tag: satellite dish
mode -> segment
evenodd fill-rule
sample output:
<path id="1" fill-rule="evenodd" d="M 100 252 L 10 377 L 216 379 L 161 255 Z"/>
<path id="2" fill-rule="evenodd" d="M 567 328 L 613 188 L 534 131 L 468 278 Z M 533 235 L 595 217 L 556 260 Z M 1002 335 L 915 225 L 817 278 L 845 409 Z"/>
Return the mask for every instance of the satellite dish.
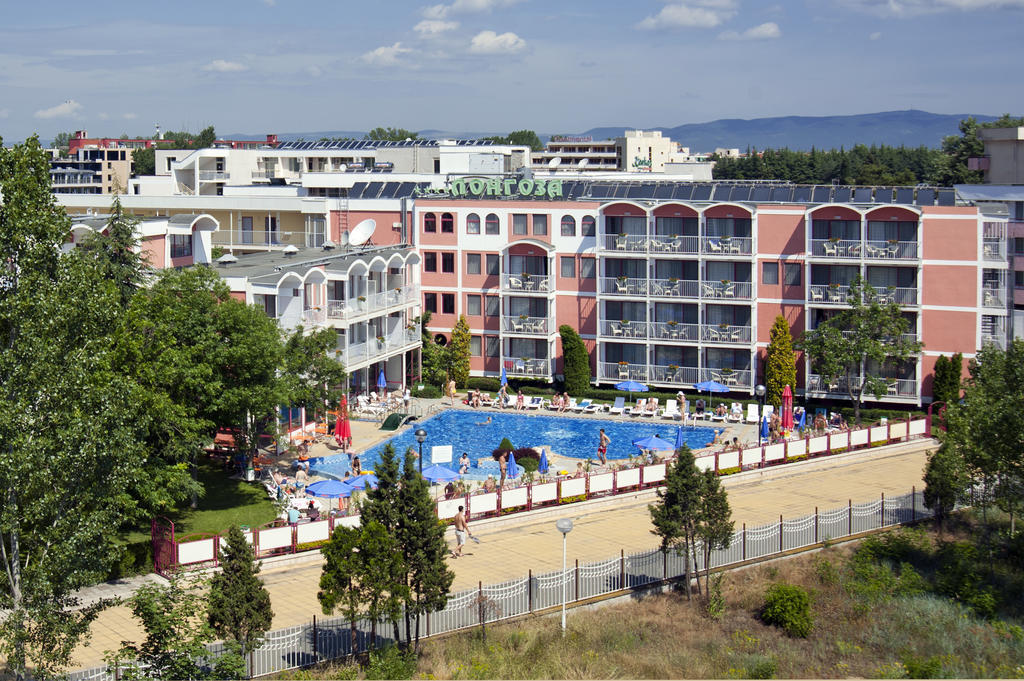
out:
<path id="1" fill-rule="evenodd" d="M 347 247 L 350 242 L 350 235 L 348 231 L 340 232 L 340 245 L 343 247 Z"/>
<path id="2" fill-rule="evenodd" d="M 230 253 L 226 253 L 217 259 L 216 262 L 221 265 L 233 264 L 238 262 L 238 258 Z"/>
<path id="3" fill-rule="evenodd" d="M 580 168 L 586 167 L 589 163 L 589 159 L 588 158 L 584 158 L 579 161 L 578 166 Z"/>
<path id="4" fill-rule="evenodd" d="M 558 167 L 561 163 L 561 158 L 559 157 L 553 157 L 548 163 L 549 168 L 554 168 Z"/>
<path id="5" fill-rule="evenodd" d="M 349 236 L 349 244 L 353 246 L 358 246 L 367 242 L 374 233 L 376 226 L 375 220 L 371 219 L 366 219 L 356 225 Z"/>

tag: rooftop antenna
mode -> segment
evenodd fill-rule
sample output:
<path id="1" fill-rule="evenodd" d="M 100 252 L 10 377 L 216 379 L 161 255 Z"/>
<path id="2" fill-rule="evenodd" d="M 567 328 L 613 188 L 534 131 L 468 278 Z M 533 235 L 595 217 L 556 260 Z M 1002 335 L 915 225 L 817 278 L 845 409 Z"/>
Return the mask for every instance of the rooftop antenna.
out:
<path id="1" fill-rule="evenodd" d="M 159 140 L 163 140 L 163 136 L 159 123 L 158 123 L 156 124 L 155 125 L 155 133 L 156 131 L 155 137 Z"/>

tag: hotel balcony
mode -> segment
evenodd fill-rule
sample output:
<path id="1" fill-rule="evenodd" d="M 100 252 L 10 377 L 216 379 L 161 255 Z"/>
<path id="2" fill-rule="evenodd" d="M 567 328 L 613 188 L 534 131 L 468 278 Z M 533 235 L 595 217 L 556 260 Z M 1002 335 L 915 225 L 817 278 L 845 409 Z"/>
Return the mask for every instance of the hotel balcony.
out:
<path id="1" fill-rule="evenodd" d="M 599 242 L 602 251 L 644 254 L 648 253 L 663 254 L 695 254 L 699 253 L 700 238 L 696 236 L 672 235 L 655 235 L 649 237 L 645 235 L 613 234 L 606 234 Z"/>
<path id="2" fill-rule="evenodd" d="M 985 261 L 1000 262 L 1006 262 L 1007 258 L 1007 253 L 1006 242 L 1003 240 L 993 240 L 985 239 L 983 242 L 983 257 Z"/>
<path id="3" fill-rule="evenodd" d="M 546 274 L 535 274 L 523 273 L 521 274 L 503 274 L 501 277 L 501 290 L 505 293 L 511 293 L 540 294 L 547 295 L 554 291 L 554 284 L 551 276 Z"/>
<path id="4" fill-rule="evenodd" d="M 509 378 L 516 377 L 540 378 L 549 379 L 553 376 L 553 364 L 551 359 L 543 358 L 539 358 L 521 357 L 516 359 L 508 359 L 504 360 L 504 367 Z"/>
<path id="5" fill-rule="evenodd" d="M 733 390 L 742 390 L 749 391 L 753 386 L 753 372 L 748 369 L 739 369 L 706 367 L 701 370 L 701 381 L 706 381 L 710 380 L 718 382 L 728 387 Z"/>
<path id="6" fill-rule="evenodd" d="M 707 343 L 736 344 L 749 344 L 751 341 L 751 332 L 752 330 L 750 326 L 741 326 L 722 324 L 717 325 L 702 325 L 701 330 L 702 340 Z"/>
<path id="7" fill-rule="evenodd" d="M 418 328 L 414 329 L 399 329 L 385 336 L 370 339 L 364 342 L 351 344 L 346 347 L 337 349 L 336 354 L 338 358 L 349 371 L 372 363 L 381 361 L 387 357 L 417 347 L 421 341 L 421 336 Z"/>
<path id="8" fill-rule="evenodd" d="M 869 240 L 863 243 L 859 240 L 853 240 L 811 239 L 810 255 L 815 258 L 842 259 L 851 259 L 858 260 L 862 257 L 869 260 L 919 260 L 918 242 L 914 241 L 897 241 L 893 240 L 885 241 Z"/>
<path id="9" fill-rule="evenodd" d="M 808 374 L 806 391 L 808 396 L 819 397 L 825 397 L 829 396 L 849 398 L 847 378 L 843 377 L 837 377 L 831 382 L 826 382 L 819 374 Z M 900 379 L 892 378 L 887 380 L 887 390 L 882 399 L 893 399 L 905 401 L 917 401 L 919 397 L 919 391 L 917 379 Z M 854 377 L 852 387 L 854 391 L 859 390 L 863 377 Z M 864 396 L 866 400 L 874 400 L 878 398 L 872 393 L 866 392 Z"/>
<path id="10" fill-rule="evenodd" d="M 686 298 L 695 299 L 699 298 L 699 284 L 698 280 L 672 279 L 656 279 L 613 277 L 602 277 L 601 282 L 601 292 L 608 295 L 641 296 L 647 295 L 671 298 Z"/>
<path id="11" fill-rule="evenodd" d="M 393 312 L 395 308 L 418 304 L 421 296 L 419 285 L 408 285 L 400 288 L 345 300 L 328 300 L 324 312 L 324 320 L 341 321 L 350 322 L 365 316 L 379 316 Z"/>
<path id="12" fill-rule="evenodd" d="M 808 303 L 816 305 L 834 305 L 847 306 L 850 286 L 829 284 L 827 285 L 810 285 Z M 914 288 L 904 288 L 888 287 L 883 289 L 876 289 L 876 295 L 879 302 L 883 304 L 894 302 L 902 306 L 918 306 L 918 290 Z"/>
<path id="13" fill-rule="evenodd" d="M 226 181 L 230 179 L 230 175 L 228 172 L 220 171 L 201 170 L 199 173 L 199 177 L 200 181 Z"/>
<path id="14" fill-rule="evenodd" d="M 707 236 L 702 238 L 701 244 L 702 248 L 702 253 L 709 255 L 750 255 L 752 252 L 752 237 L 745 237 Z"/>
<path id="15" fill-rule="evenodd" d="M 509 334 L 531 336 L 548 336 L 556 326 L 553 319 L 546 317 L 531 317 L 524 315 L 506 315 L 502 317 L 502 332 Z"/>
<path id="16" fill-rule="evenodd" d="M 752 282 L 747 282 L 723 281 L 706 282 L 701 282 L 701 299 L 748 300 L 752 299 Z"/>
<path id="17" fill-rule="evenodd" d="M 601 335 L 613 338 L 640 339 L 644 339 L 648 338 L 648 324 L 644 321 L 632 321 L 623 320 L 619 321 L 605 321 L 601 322 L 600 331 Z"/>
<path id="18" fill-rule="evenodd" d="M 696 383 L 700 382 L 700 369 L 696 367 L 670 365 L 666 366 L 652 365 L 649 369 L 649 379 L 652 384 L 666 384 L 674 386 L 691 386 Z"/>
<path id="19" fill-rule="evenodd" d="M 989 309 L 998 309 L 1002 310 L 1006 309 L 1006 296 L 1005 291 L 994 288 L 985 288 L 982 292 L 982 303 L 984 308 Z"/>
<path id="20" fill-rule="evenodd" d="M 599 380 L 603 382 L 616 382 L 629 380 L 692 390 L 695 383 L 708 380 L 714 380 L 736 391 L 749 391 L 752 386 L 752 371 L 744 369 L 712 368 L 700 368 L 687 366 L 659 365 L 649 365 L 618 362 L 602 362 L 598 364 Z"/>
<path id="21" fill-rule="evenodd" d="M 650 337 L 654 339 L 671 341 L 688 342 L 692 343 L 697 341 L 700 336 L 700 324 L 669 322 L 652 322 L 650 325 Z"/>
<path id="22" fill-rule="evenodd" d="M 623 362 L 600 362 L 598 366 L 599 372 L 599 380 L 616 382 L 630 380 L 646 383 L 648 380 L 648 367 L 644 364 L 638 364 Z"/>

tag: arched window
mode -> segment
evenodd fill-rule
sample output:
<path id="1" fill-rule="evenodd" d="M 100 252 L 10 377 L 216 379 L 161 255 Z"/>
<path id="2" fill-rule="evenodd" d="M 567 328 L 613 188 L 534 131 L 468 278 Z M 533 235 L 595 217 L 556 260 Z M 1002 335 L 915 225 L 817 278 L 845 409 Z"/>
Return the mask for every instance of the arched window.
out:
<path id="1" fill-rule="evenodd" d="M 437 231 L 437 223 L 435 214 L 431 213 L 427 213 L 424 217 L 424 231 L 427 232 L 432 233 Z"/>
<path id="2" fill-rule="evenodd" d="M 489 235 L 500 235 L 500 224 L 497 215 L 492 213 L 487 215 L 485 221 L 485 232 Z"/>
<path id="3" fill-rule="evenodd" d="M 466 223 L 466 228 L 467 234 L 480 234 L 480 219 L 478 215 L 474 213 L 472 213 L 467 216 Z"/>
<path id="4" fill-rule="evenodd" d="M 581 236 L 587 237 L 590 236 L 596 236 L 596 222 L 594 216 L 586 216 L 582 218 L 581 225 Z"/>
<path id="5" fill-rule="evenodd" d="M 576 223 L 575 218 L 569 215 L 564 215 L 561 220 L 561 236 L 566 237 L 574 237 L 576 234 Z"/>
<path id="6" fill-rule="evenodd" d="M 444 213 L 441 217 L 441 233 L 454 233 L 454 221 L 453 217 L 451 213 Z"/>

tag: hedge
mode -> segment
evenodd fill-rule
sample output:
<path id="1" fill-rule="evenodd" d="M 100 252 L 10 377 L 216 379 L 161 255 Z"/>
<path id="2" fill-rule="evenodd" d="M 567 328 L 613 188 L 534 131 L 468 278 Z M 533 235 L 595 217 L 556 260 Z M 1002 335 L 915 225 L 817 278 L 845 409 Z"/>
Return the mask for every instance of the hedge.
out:
<path id="1" fill-rule="evenodd" d="M 150 539 L 133 542 L 123 545 L 123 552 L 117 562 L 112 566 L 108 575 L 108 580 L 115 580 L 142 574 L 146 574 L 153 571 L 153 558 L 152 543 Z"/>

